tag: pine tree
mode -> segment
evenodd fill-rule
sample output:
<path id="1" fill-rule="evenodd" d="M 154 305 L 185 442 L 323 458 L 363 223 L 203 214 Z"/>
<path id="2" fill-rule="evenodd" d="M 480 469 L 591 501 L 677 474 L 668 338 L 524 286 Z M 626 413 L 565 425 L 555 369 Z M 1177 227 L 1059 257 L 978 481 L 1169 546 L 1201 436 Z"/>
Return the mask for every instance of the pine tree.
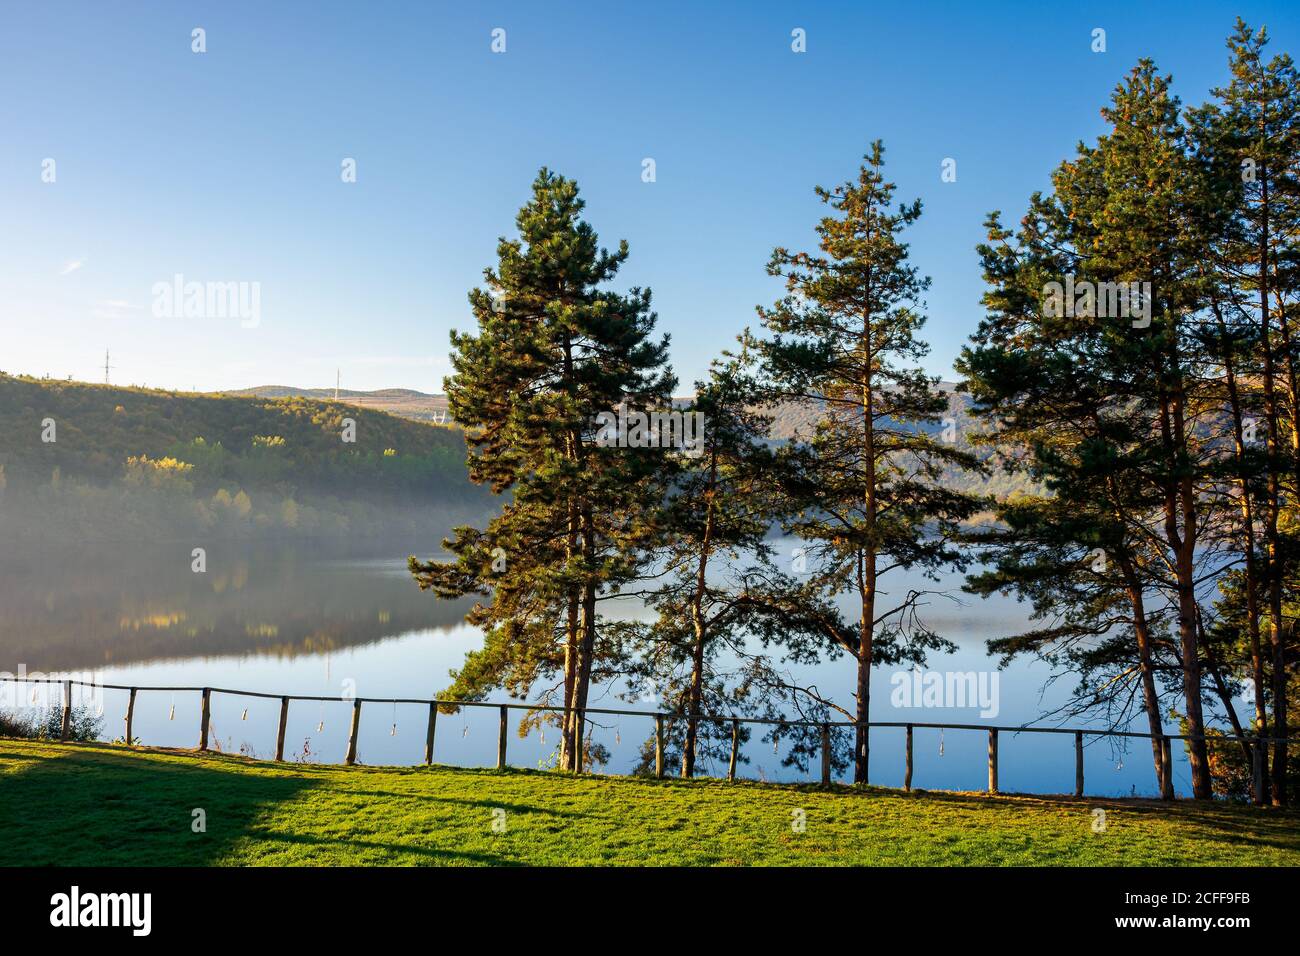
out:
<path id="1" fill-rule="evenodd" d="M 874 141 L 854 182 L 815 192 L 832 211 L 818 223 L 819 253 L 774 251 L 767 270 L 784 278 L 788 295 L 760 314 L 772 337 L 761 346 L 778 396 L 815 405 L 820 415 L 814 434 L 791 444 L 782 457 L 786 494 L 799 511 L 786 528 L 807 543 L 817 589 L 824 595 L 857 594 L 859 612 L 855 635 L 837 637 L 857 664 L 854 760 L 854 781 L 867 782 L 871 668 L 874 662 L 896 659 L 904 647 L 916 653 L 945 644 L 918 617 L 924 594 L 914 589 L 897 605 L 881 611 L 879 580 L 889 571 L 916 568 L 932 575 L 945 566 L 963 567 L 964 555 L 952 545 L 960 521 L 975 511 L 975 501 L 938 484 L 945 467 L 978 467 L 973 456 L 934 436 L 948 407 L 946 395 L 915 365 L 929 350 L 916 336 L 924 321 L 922 296 L 929 283 L 907 262 L 907 247 L 899 235 L 921 215 L 920 201 L 891 210 L 895 186 L 883 179 L 884 147 Z"/>
<path id="2" fill-rule="evenodd" d="M 709 379 L 696 383 L 696 395 L 684 414 L 697 416 L 703 431 L 696 453 L 682 456 L 661 516 L 663 535 L 656 551 L 657 579 L 646 601 L 658 613 L 654 623 L 635 629 L 640 652 L 632 689 L 652 684 L 668 705 L 666 712 L 683 715 L 682 727 L 670 722 L 667 736 L 680 748 L 682 777 L 693 777 L 699 753 L 723 757 L 733 728 L 702 727 L 696 716 L 704 712 L 776 716 L 778 703 L 789 698 L 788 692 L 763 679 L 773 665 L 747 642 L 766 637 L 787 643 L 800 629 L 786 609 L 798 603 L 798 584 L 775 568 L 768 533 L 778 521 L 780 502 L 773 479 L 774 454 L 766 440 L 772 419 L 760 409 L 765 393 L 754 372 L 753 343 L 746 332 L 738 354 L 726 353 L 711 365 Z M 700 743 L 700 733 L 720 729 L 725 736 Z M 740 743 L 748 738 L 748 728 L 739 727 Z"/>
<path id="3" fill-rule="evenodd" d="M 1162 793 L 1168 792 L 1161 757 L 1164 737 L 1158 673 L 1177 660 L 1169 654 L 1163 612 L 1148 592 L 1147 568 L 1158 561 L 1142 521 L 1133 519 L 1157 507 L 1141 478 L 1150 455 L 1141 424 L 1130 421 L 1113 407 L 1113 376 L 1088 358 L 1108 353 L 1104 343 L 1114 335 L 1115 319 L 1073 315 L 1045 306 L 1044 288 L 1083 266 L 1072 247 L 1059 241 L 1070 220 L 1054 202 L 1036 194 L 1018 232 L 1004 228 L 996 212 L 987 219 L 988 241 L 978 248 L 988 289 L 983 298 L 986 315 L 956 364 L 974 401 L 971 414 L 989 429 L 974 440 L 994 451 L 1006 471 L 1018 473 L 1044 489 L 1044 494 L 1022 494 L 994 506 L 996 523 L 969 536 L 970 545 L 980 548 L 986 568 L 968 578 L 966 589 L 976 594 L 1013 593 L 1033 604 L 1034 618 L 1046 622 L 1024 633 L 990 641 L 989 650 L 1007 659 L 1022 653 L 1066 663 L 1081 675 L 1072 712 L 1103 708 L 1113 723 L 1127 720 L 1135 683 L 1150 730 L 1154 770 Z"/>
<path id="4" fill-rule="evenodd" d="M 584 206 L 575 183 L 542 168 L 533 185 L 533 196 L 515 218 L 520 238 L 499 240 L 497 268 L 485 270 L 486 288 L 474 288 L 468 297 L 479 327 L 477 334 L 452 332 L 454 374 L 446 382 L 450 414 L 466 429 L 471 479 L 512 497 L 484 530 L 462 527 L 443 545 L 457 557 L 454 563 L 410 561 L 419 585 L 447 598 L 473 593 L 490 595 L 466 619 L 485 630 L 485 648 L 470 655 L 452 691 L 468 698 L 500 685 L 521 696 L 559 671 L 561 687 L 543 693 L 543 702 L 562 692 L 561 767 L 581 771 L 584 757 L 583 715 L 591 682 L 603 676 L 599 665 L 613 646 L 601 641 L 598 602 L 638 574 L 665 470 L 665 456 L 599 444 L 599 416 L 622 405 L 635 409 L 667 406 L 676 382 L 666 364 L 668 338 L 652 339 L 656 319 L 648 288 L 620 294 L 605 289 L 629 256 L 626 241 L 613 254 L 601 248 L 593 228 L 580 218 Z"/>
<path id="5" fill-rule="evenodd" d="M 1211 796 L 1202 700 L 1208 667 L 1198 586 L 1222 574 L 1238 558 L 1237 505 L 1229 492 L 1241 471 L 1223 453 L 1231 434 L 1223 398 L 1224 340 L 1210 320 L 1217 286 L 1205 267 L 1215 236 L 1222 230 L 1225 190 L 1192 151 L 1178 100 L 1150 61 L 1143 60 L 1119 86 L 1103 115 L 1111 128 L 1055 171 L 1051 197 L 1035 196 L 1015 250 L 996 222 L 985 255 L 987 273 L 1005 284 L 965 363 L 980 398 L 999 421 L 1001 444 L 1028 446 L 1035 467 L 1078 513 L 1054 515 L 1036 534 L 1076 534 L 1075 543 L 1094 547 L 1103 528 L 1124 574 L 1141 667 L 1160 640 L 1156 631 L 1141 634 L 1149 600 L 1170 613 L 1178 641 L 1167 650 L 1178 663 L 1194 795 Z M 1084 291 L 1073 304 L 1047 294 L 1047 280 L 1077 282 Z M 1154 738 L 1160 736 L 1153 690 L 1144 674 L 1144 699 Z M 1139 283 L 1127 301 L 1100 292 Z"/>
<path id="6" fill-rule="evenodd" d="M 1254 31 L 1240 17 L 1229 40 L 1231 82 L 1213 93 L 1218 101 L 1193 114 L 1199 146 L 1221 181 L 1237 184 L 1230 207 L 1233 217 L 1214 249 L 1215 278 L 1222 286 L 1218 322 L 1252 347 L 1246 387 L 1256 382 L 1265 440 L 1264 485 L 1257 492 L 1264 550 L 1262 574 L 1253 565 L 1253 548 L 1249 553 L 1248 578 L 1263 577 L 1271 661 L 1272 736 L 1285 737 L 1288 732 L 1288 635 L 1283 625 L 1288 556 L 1295 552 L 1282 520 L 1288 486 L 1294 490 L 1300 477 L 1300 392 L 1297 370 L 1300 337 L 1295 328 L 1300 311 L 1300 127 L 1300 78 L 1289 55 L 1265 58 L 1266 31 Z M 1264 666 L 1259 634 L 1261 611 L 1254 607 L 1255 587 L 1245 588 L 1254 682 L 1262 685 Z M 1273 803 L 1280 805 L 1286 801 L 1286 744 L 1274 743 L 1271 775 Z M 1256 691 L 1255 730 L 1265 732 L 1264 692 Z M 1242 517 L 1253 542 L 1254 513 Z M 1238 456 L 1243 471 L 1249 471 L 1247 448 Z M 1252 495 L 1243 495 L 1243 508 L 1250 508 Z"/>

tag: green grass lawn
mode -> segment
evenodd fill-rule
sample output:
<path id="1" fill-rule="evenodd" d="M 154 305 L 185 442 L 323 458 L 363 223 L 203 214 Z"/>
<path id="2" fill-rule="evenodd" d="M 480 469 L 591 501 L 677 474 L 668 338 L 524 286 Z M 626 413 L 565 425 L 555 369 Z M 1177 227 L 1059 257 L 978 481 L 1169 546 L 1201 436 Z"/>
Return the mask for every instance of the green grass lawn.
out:
<path id="1" fill-rule="evenodd" d="M 261 763 L 228 756 L 0 739 L 0 865 L 394 865 L 447 864 L 526 865 L 1300 865 L 1300 812 L 1130 799 L 1088 799 L 837 788 L 614 777 L 449 768 L 383 768 Z M 196 807 L 206 812 L 206 833 L 191 829 Z M 1095 808 L 1105 809 L 1105 830 L 1093 832 Z M 791 825 L 802 815 L 803 833 Z"/>

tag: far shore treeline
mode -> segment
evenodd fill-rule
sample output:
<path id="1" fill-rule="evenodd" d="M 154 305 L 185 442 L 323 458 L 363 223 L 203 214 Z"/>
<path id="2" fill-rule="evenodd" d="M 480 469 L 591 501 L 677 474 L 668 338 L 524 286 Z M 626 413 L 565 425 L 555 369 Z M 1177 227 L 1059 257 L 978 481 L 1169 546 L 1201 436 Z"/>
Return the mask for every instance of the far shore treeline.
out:
<path id="1" fill-rule="evenodd" d="M 463 462 L 465 446 L 461 430 L 419 423 L 352 406 L 298 398 L 276 400 L 117 387 L 0 375 L 0 532 L 7 542 L 46 546 L 134 540 L 183 539 L 199 544 L 212 540 L 386 537 L 410 540 L 412 534 L 442 534 L 454 521 L 484 514 L 491 496 L 467 482 Z"/>
<path id="2" fill-rule="evenodd" d="M 502 497 L 492 518 L 459 526 L 445 545 L 455 559 L 409 562 L 419 584 L 443 598 L 479 597 L 467 620 L 485 632 L 445 695 L 478 700 L 499 689 L 564 708 L 527 719 L 559 724 L 558 767 L 572 771 L 606 759 L 582 714 L 594 685 L 611 685 L 672 715 L 668 749 L 684 775 L 729 751 L 731 728 L 696 719 L 699 713 L 853 723 L 833 735 L 833 766 L 868 782 L 871 668 L 913 666 L 954 644 L 925 624 L 929 589 L 900 583 L 962 570 L 972 594 L 1010 593 L 1032 604 L 1034 628 L 990 642 L 994 654 L 1038 656 L 1079 682 L 1059 716 L 1100 715 L 1115 726 L 1151 732 L 1155 778 L 1166 789 L 1160 757 L 1167 718 L 1187 734 L 1193 796 L 1250 796 L 1252 759 L 1262 754 L 1262 802 L 1294 801 L 1300 747 L 1249 739 L 1287 737 L 1296 725 L 1300 459 L 1300 81 L 1290 57 L 1266 54 L 1266 36 L 1239 21 L 1228 42 L 1229 74 L 1205 105 L 1184 107 L 1154 63 L 1144 59 L 1120 81 L 1102 111 L 1106 132 L 1052 169 L 1050 190 L 1032 194 L 1008 226 L 992 211 L 979 253 L 988 291 L 957 365 L 972 420 L 957 423 L 940 383 L 921 371 L 927 279 L 909 264 L 906 231 L 923 214 L 919 200 L 898 202 L 877 140 L 848 181 L 815 191 L 826 207 L 804 251 L 776 247 L 766 266 L 784 290 L 713 364 L 683 412 L 703 416 L 699 447 L 675 448 L 633 426 L 611 441 L 600 424 L 616 412 L 628 422 L 671 408 L 676 382 L 647 288 L 614 291 L 630 247 L 602 248 L 573 181 L 543 167 L 483 283 L 468 294 L 477 328 L 452 334 L 452 374 L 445 382 L 451 416 L 466 430 L 470 479 Z M 787 664 L 835 660 L 854 673 L 852 697 L 842 700 L 792 680 Z M 817 729 L 773 724 L 766 737 L 800 768 L 821 748 Z M 643 622 L 602 610 L 615 595 L 638 595 L 654 612 Z M 791 407 L 813 420 L 782 444 L 767 440 Z M 1010 475 L 1019 491 L 995 497 L 974 492 L 982 474 Z M 773 527 L 797 543 L 778 552 Z"/>

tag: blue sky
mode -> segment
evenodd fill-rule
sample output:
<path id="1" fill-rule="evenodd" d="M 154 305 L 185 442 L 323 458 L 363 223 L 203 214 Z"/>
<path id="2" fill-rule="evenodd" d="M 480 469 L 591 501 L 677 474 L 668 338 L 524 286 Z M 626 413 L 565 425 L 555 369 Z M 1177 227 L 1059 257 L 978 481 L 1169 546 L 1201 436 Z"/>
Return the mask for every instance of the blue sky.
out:
<path id="1" fill-rule="evenodd" d="M 308 2 L 5 3 L 0 18 L 0 370 L 102 381 L 105 347 L 112 348 L 114 382 L 203 390 L 268 384 L 330 386 L 339 367 L 345 387 L 441 390 L 450 330 L 472 325 L 466 300 L 542 164 L 578 179 L 590 220 L 609 246 L 628 238 L 632 253 L 621 284 L 650 285 L 684 390 L 780 290 L 763 269 L 773 245 L 810 246 L 821 207 L 811 189 L 852 176 L 868 141 L 881 136 L 900 199 L 922 198 L 926 213 L 909 235 L 916 264 L 934 279 L 928 302 L 929 371 L 952 379 L 951 362 L 979 319 L 981 284 L 974 249 L 986 211 L 999 207 L 1014 221 L 1057 163 L 1102 129 L 1098 109 L 1139 56 L 1153 56 L 1189 104 L 1226 79 L 1225 38 L 1237 13 L 1270 29 L 1274 49 L 1300 55 L 1300 5 L 1293 3 L 926 3 L 356 3 Z M 260 282 L 261 316 L 255 328 L 228 318 L 158 318 L 151 312 L 152 286 L 179 273 L 188 280 Z M 941 161 L 957 160 L 957 182 L 940 182 Z M 193 28 L 206 30 L 207 53 L 191 52 Z M 506 30 L 506 53 L 491 52 L 491 30 Z M 357 161 L 357 183 L 341 182 L 341 162 Z M 806 30 L 807 53 L 790 50 L 794 28 Z M 1089 49 L 1097 26 L 1106 30 L 1106 53 Z M 656 160 L 657 182 L 640 179 L 646 157 Z M 55 159 L 56 182 L 41 182 L 45 159 Z"/>

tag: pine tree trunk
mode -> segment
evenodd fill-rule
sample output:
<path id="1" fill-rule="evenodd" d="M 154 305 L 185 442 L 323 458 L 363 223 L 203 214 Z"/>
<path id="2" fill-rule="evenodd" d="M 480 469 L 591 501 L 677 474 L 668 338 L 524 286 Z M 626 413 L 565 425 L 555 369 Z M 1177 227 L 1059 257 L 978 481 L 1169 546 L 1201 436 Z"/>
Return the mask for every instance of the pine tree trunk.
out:
<path id="1" fill-rule="evenodd" d="M 1185 718 L 1188 732 L 1188 755 L 1192 778 L 1193 794 L 1196 799 L 1210 799 L 1212 795 L 1201 695 L 1200 653 L 1197 626 L 1198 605 L 1195 592 L 1194 566 L 1197 526 L 1194 484 L 1189 474 L 1168 482 L 1165 489 L 1165 536 L 1173 554 L 1178 607 L 1178 622 Z M 1171 462 L 1188 447 L 1180 377 L 1172 395 L 1162 389 L 1159 397 L 1161 416 L 1160 422 L 1162 442 Z M 1176 356 L 1171 356 L 1170 367 L 1176 373 L 1178 368 Z"/>
<path id="2" fill-rule="evenodd" d="M 572 773 L 578 768 L 580 737 L 575 737 L 577 689 L 581 658 L 580 607 L 578 589 L 570 587 L 567 594 L 564 688 L 564 711 L 562 715 L 560 767 Z M 570 567 L 577 556 L 581 528 L 576 498 L 570 497 L 566 504 L 567 514 L 567 528 L 565 552 L 566 566 Z M 576 461 L 582 458 L 582 436 L 578 430 L 571 428 L 565 436 L 564 453 L 567 460 Z M 565 381 L 571 381 L 574 373 L 571 342 L 566 335 L 563 345 Z"/>
<path id="3" fill-rule="evenodd" d="M 1154 669 L 1152 661 L 1149 624 L 1146 617 L 1143 594 L 1130 565 L 1121 559 L 1121 568 L 1124 574 L 1133 615 L 1134 630 L 1139 654 L 1139 669 L 1144 705 L 1148 720 L 1154 766 L 1159 790 L 1165 793 L 1162 754 L 1164 735 L 1159 700 L 1154 678 Z"/>
<path id="4" fill-rule="evenodd" d="M 1269 263 L 1270 231 L 1268 170 L 1266 165 L 1261 172 L 1261 224 L 1257 262 L 1263 363 L 1263 386 L 1267 434 L 1268 470 L 1265 521 L 1268 596 L 1270 620 L 1269 637 L 1273 659 L 1273 696 L 1274 718 L 1272 732 L 1276 738 L 1287 734 L 1285 657 L 1281 624 L 1283 587 L 1282 574 L 1282 551 L 1278 528 L 1281 491 L 1276 373 L 1269 302 Z M 1278 741 L 1273 748 L 1273 764 L 1271 769 L 1272 803 L 1280 807 L 1286 803 L 1286 744 Z"/>
<path id="5" fill-rule="evenodd" d="M 714 530 L 714 513 L 718 458 L 716 446 L 711 454 L 705 525 L 696 577 L 696 584 L 691 603 L 691 610 L 694 639 L 691 680 L 687 703 L 687 722 L 686 737 L 682 757 L 682 777 L 691 778 L 694 772 L 698 734 L 697 719 L 701 706 L 705 643 L 707 639 L 707 625 L 704 614 L 703 606 L 707 585 L 707 572 Z"/>
<path id="6" fill-rule="evenodd" d="M 584 754 L 584 714 L 587 704 L 597 632 L 596 617 L 596 583 L 588 580 L 582 586 L 582 606 L 578 660 L 575 677 L 574 698 L 570 722 L 573 744 L 573 770 L 580 772 L 583 768 Z M 593 515 L 588 506 L 581 513 L 583 555 L 589 566 L 594 562 L 595 534 Z"/>
<path id="7" fill-rule="evenodd" d="M 866 785 L 868 781 L 869 765 L 870 678 L 871 673 L 872 645 L 871 622 L 873 613 L 874 595 L 864 597 L 862 603 L 863 613 L 860 632 L 857 679 L 857 703 L 855 745 L 854 784 Z"/>
<path id="8" fill-rule="evenodd" d="M 1196 799 L 1211 799 L 1212 791 L 1208 760 L 1208 749 L 1204 734 L 1205 729 L 1201 697 L 1201 672 L 1198 643 L 1195 631 L 1195 617 L 1197 609 L 1193 587 L 1190 557 L 1183 553 L 1177 559 L 1180 646 L 1183 659 L 1183 686 L 1188 734 L 1191 738 L 1188 742 L 1189 762 L 1192 774 L 1193 794 Z"/>
<path id="9" fill-rule="evenodd" d="M 1182 540 L 1175 556 L 1175 564 L 1178 599 L 1178 626 L 1182 661 L 1185 716 L 1189 736 L 1188 753 L 1195 799 L 1211 799 L 1212 793 L 1202 703 L 1200 653 L 1196 622 L 1199 610 L 1194 589 L 1194 514 L 1189 514 L 1188 498 L 1193 494 L 1192 483 L 1189 477 L 1183 481 L 1184 520 Z"/>
<path id="10" fill-rule="evenodd" d="M 571 589 L 567 598 L 565 651 L 564 668 L 564 709 L 561 721 L 561 741 L 560 768 L 566 770 L 573 770 L 575 750 L 572 732 L 572 713 L 579 655 L 579 606 L 577 593 Z"/>
<path id="11" fill-rule="evenodd" d="M 858 584 L 861 597 L 861 611 L 858 658 L 854 777 L 855 784 L 867 785 L 869 772 L 870 684 L 877 570 L 875 534 L 877 504 L 875 435 L 874 427 L 873 362 L 870 315 L 863 315 L 861 345 L 864 363 L 861 393 L 863 421 L 863 467 L 865 479 L 864 506 L 868 539 L 865 549 L 859 551 Z"/>
<path id="12" fill-rule="evenodd" d="M 1297 403 L 1300 397 L 1292 350 L 1288 317 L 1279 292 L 1275 297 L 1277 301 L 1276 313 L 1279 318 L 1279 331 L 1285 363 L 1287 385 L 1292 413 L 1291 443 L 1292 463 L 1295 470 L 1294 479 L 1300 480 L 1300 407 Z M 1280 612 L 1275 619 L 1280 623 L 1274 630 L 1276 637 L 1272 644 L 1273 658 L 1273 695 L 1274 717 L 1273 736 L 1283 739 L 1289 735 L 1289 717 L 1285 646 L 1287 638 L 1280 625 L 1282 620 Z M 1272 803 L 1281 807 L 1287 803 L 1287 746 L 1285 742 L 1275 742 L 1273 746 L 1272 789 Z M 1278 592 L 1282 592 L 1282 584 L 1279 580 Z"/>
<path id="13" fill-rule="evenodd" d="M 1243 411 L 1228 339 L 1217 304 L 1215 310 L 1224 347 L 1224 361 L 1227 388 L 1234 428 L 1234 451 L 1238 466 L 1238 488 L 1240 493 L 1243 534 L 1242 550 L 1244 555 L 1245 595 L 1254 703 L 1253 730 L 1257 738 L 1268 734 L 1263 653 L 1258 598 L 1260 580 L 1256 553 L 1255 520 L 1254 509 L 1244 464 L 1246 450 L 1243 423 Z M 1263 766 L 1265 779 L 1264 786 L 1268 790 L 1268 767 L 1266 761 Z M 1256 794 L 1252 798 L 1258 801 L 1260 795 Z"/>
<path id="14" fill-rule="evenodd" d="M 691 680 L 687 703 L 686 735 L 682 757 L 682 777 L 689 778 L 694 775 L 697 741 L 697 721 L 702 695 L 702 681 L 704 642 L 704 635 L 698 622 L 696 626 L 696 635 L 693 648 L 693 660 Z"/>

